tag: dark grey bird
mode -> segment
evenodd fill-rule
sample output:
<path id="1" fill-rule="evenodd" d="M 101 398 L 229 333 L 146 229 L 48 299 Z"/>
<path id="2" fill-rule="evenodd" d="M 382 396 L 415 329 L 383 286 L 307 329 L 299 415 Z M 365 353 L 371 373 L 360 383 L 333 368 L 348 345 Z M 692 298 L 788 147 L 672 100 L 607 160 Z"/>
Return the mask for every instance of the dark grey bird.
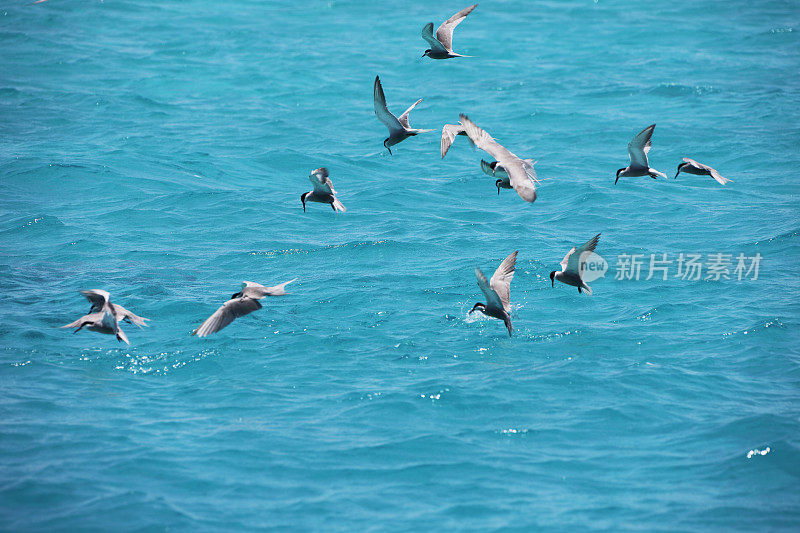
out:
<path id="1" fill-rule="evenodd" d="M 391 147 L 401 142 L 407 138 L 421 133 L 434 131 L 430 129 L 421 129 L 411 128 L 409 123 L 410 113 L 423 99 L 419 99 L 413 104 L 398 118 L 389 111 L 387 107 L 385 95 L 378 75 L 376 76 L 374 84 L 374 109 L 376 115 L 389 131 L 389 137 L 382 142 L 391 155 Z"/>
<path id="2" fill-rule="evenodd" d="M 561 271 L 552 271 L 550 274 L 551 284 L 554 288 L 554 281 L 557 280 L 568 285 L 577 287 L 579 293 L 584 291 L 591 296 L 593 290 L 587 285 L 583 279 L 584 263 L 586 256 L 594 251 L 599 240 L 601 234 L 599 233 L 579 248 L 574 247 L 570 250 L 560 263 L 561 267 Z"/>
<path id="3" fill-rule="evenodd" d="M 243 281 L 241 290 L 235 294 L 197 328 L 191 334 L 204 337 L 219 331 L 231 323 L 234 319 L 244 316 L 262 308 L 260 300 L 267 296 L 275 296 L 286 295 L 285 286 L 295 281 L 296 279 L 271 287 L 267 287 L 253 282 Z"/>
<path id="4" fill-rule="evenodd" d="M 433 22 L 429 23 L 422 29 L 422 37 L 428 42 L 431 48 L 424 51 L 422 58 L 426 56 L 435 59 L 446 59 L 458 57 L 471 57 L 455 53 L 452 48 L 453 30 L 478 6 L 476 4 L 463 9 L 452 16 L 439 26 L 434 37 L 433 30 Z"/>
<path id="5" fill-rule="evenodd" d="M 616 173 L 615 185 L 620 177 L 628 177 L 649 176 L 655 179 L 659 176 L 666 178 L 665 174 L 654 169 L 649 166 L 647 155 L 651 148 L 651 138 L 656 125 L 652 124 L 643 130 L 632 139 L 628 145 L 628 150 L 631 163 L 628 167 L 618 169 Z"/>
<path id="6" fill-rule="evenodd" d="M 476 267 L 475 272 L 478 284 L 485 296 L 486 303 L 477 302 L 468 314 L 477 310 L 488 316 L 502 320 L 511 336 L 513 329 L 510 316 L 511 309 L 510 304 L 510 284 L 513 279 L 518 251 L 517 250 L 504 259 L 493 275 L 489 282 L 480 269 Z"/>
<path id="7" fill-rule="evenodd" d="M 150 319 L 141 317 L 110 301 L 110 295 L 107 291 L 95 289 L 79 291 L 92 303 L 88 314 L 69 324 L 61 327 L 66 328 L 75 328 L 75 334 L 85 327 L 89 330 L 105 334 L 114 334 L 118 341 L 123 341 L 130 344 L 126 335 L 119 325 L 119 321 L 123 320 L 139 327 L 147 326 L 146 321 Z"/>
<path id="8" fill-rule="evenodd" d="M 346 209 L 336 196 L 336 192 L 333 187 L 327 168 L 322 167 L 313 170 L 309 177 L 309 179 L 313 185 L 313 190 L 304 193 L 300 196 L 304 213 L 306 209 L 306 202 L 313 202 L 329 204 L 334 211 L 346 212 Z"/>
<path id="9" fill-rule="evenodd" d="M 497 160 L 496 164 L 501 166 L 508 176 L 509 183 L 521 198 L 527 202 L 534 202 L 536 198 L 536 184 L 538 180 L 535 173 L 533 163 L 528 159 L 521 159 L 497 142 L 485 131 L 476 125 L 465 115 L 461 114 L 460 120 L 471 142 L 478 148 L 490 154 Z"/>
<path id="10" fill-rule="evenodd" d="M 727 182 L 731 182 L 733 181 L 722 176 L 713 168 L 689 158 L 683 158 L 683 163 L 679 164 L 675 178 L 677 178 L 679 173 L 683 172 L 698 175 L 706 175 L 710 176 L 724 186 Z"/>

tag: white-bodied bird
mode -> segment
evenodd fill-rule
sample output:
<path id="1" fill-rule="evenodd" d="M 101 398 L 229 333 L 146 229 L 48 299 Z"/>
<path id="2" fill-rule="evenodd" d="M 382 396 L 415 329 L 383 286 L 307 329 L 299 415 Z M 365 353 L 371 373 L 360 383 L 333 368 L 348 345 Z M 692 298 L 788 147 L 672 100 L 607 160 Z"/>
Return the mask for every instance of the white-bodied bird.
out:
<path id="1" fill-rule="evenodd" d="M 327 168 L 323 167 L 312 170 L 309 179 L 313 185 L 313 190 L 302 194 L 300 198 L 303 206 L 304 213 L 306 209 L 306 202 L 314 202 L 330 204 L 334 211 L 346 212 L 346 209 L 336 196 L 336 192 L 329 177 Z"/>
<path id="2" fill-rule="evenodd" d="M 422 58 L 426 56 L 435 59 L 446 59 L 458 57 L 468 57 L 454 52 L 452 48 L 452 42 L 453 32 L 456 26 L 462 22 L 477 6 L 476 4 L 463 9 L 452 16 L 439 26 L 434 37 L 433 30 L 433 22 L 429 23 L 422 29 L 422 37 L 430 44 L 431 48 L 424 51 Z"/>
<path id="3" fill-rule="evenodd" d="M 410 113 L 416 105 L 420 103 L 422 99 L 418 100 L 413 104 L 398 118 L 390 112 L 387 107 L 385 95 L 378 75 L 376 76 L 374 84 L 374 109 L 376 115 L 389 131 L 389 136 L 382 142 L 391 155 L 390 147 L 399 143 L 407 138 L 421 133 L 434 131 L 430 129 L 421 129 L 411 128 L 409 123 Z"/>
<path id="4" fill-rule="evenodd" d="M 594 251 L 601 234 L 599 233 L 579 248 L 574 247 L 570 250 L 560 263 L 561 267 L 561 271 L 552 271 L 550 274 L 551 284 L 554 288 L 554 281 L 557 280 L 565 284 L 577 287 L 579 293 L 584 291 L 591 296 L 592 290 L 583 279 L 583 275 L 586 256 Z"/>
<path id="5" fill-rule="evenodd" d="M 267 296 L 275 296 L 286 295 L 285 286 L 295 281 L 297 278 L 272 287 L 268 287 L 248 281 L 243 282 L 241 290 L 235 294 L 197 328 L 191 334 L 204 337 L 219 331 L 231 323 L 234 319 L 244 316 L 262 308 L 260 300 Z"/>
<path id="6" fill-rule="evenodd" d="M 104 290 L 95 289 L 79 291 L 92 303 L 89 314 L 85 315 L 74 322 L 61 327 L 64 328 L 76 328 L 74 334 L 85 327 L 89 330 L 105 334 L 115 335 L 118 341 L 123 341 L 130 344 L 126 335 L 119 325 L 119 321 L 123 320 L 139 327 L 147 326 L 146 321 L 150 319 L 141 317 L 110 301 L 110 294 Z"/>
<path id="7" fill-rule="evenodd" d="M 654 169 L 649 166 L 647 155 L 651 148 L 651 138 L 656 125 L 652 124 L 643 130 L 632 139 L 628 145 L 628 150 L 631 163 L 628 167 L 618 169 L 616 173 L 615 185 L 620 177 L 635 177 L 648 175 L 654 179 L 658 176 L 667 177 L 665 174 Z"/>
<path id="8" fill-rule="evenodd" d="M 468 314 L 477 310 L 488 316 L 502 320 L 511 336 L 513 329 L 510 316 L 511 309 L 510 304 L 510 284 L 513 279 L 518 250 L 506 257 L 502 262 L 493 275 L 489 282 L 480 269 L 476 267 L 475 272 L 478 284 L 485 296 L 486 303 L 477 302 Z"/>
<path id="9" fill-rule="evenodd" d="M 460 121 L 472 143 L 478 148 L 485 151 L 494 157 L 507 174 L 510 184 L 520 197 L 527 202 L 534 202 L 536 198 L 536 187 L 537 179 L 532 161 L 520 158 L 498 143 L 485 131 L 476 125 L 465 115 L 461 114 Z"/>
<path id="10" fill-rule="evenodd" d="M 683 163 L 679 164 L 675 178 L 677 178 L 679 173 L 683 172 L 698 175 L 706 175 L 710 176 L 720 184 L 724 185 L 728 182 L 732 182 L 733 181 L 722 176 L 713 168 L 698 162 L 692 159 L 683 157 Z"/>

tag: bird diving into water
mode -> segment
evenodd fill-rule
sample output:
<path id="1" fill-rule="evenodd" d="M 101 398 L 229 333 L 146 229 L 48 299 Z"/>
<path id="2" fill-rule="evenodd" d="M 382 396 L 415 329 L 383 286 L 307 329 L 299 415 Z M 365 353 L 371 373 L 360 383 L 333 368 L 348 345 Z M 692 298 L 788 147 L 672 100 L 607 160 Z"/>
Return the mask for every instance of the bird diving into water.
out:
<path id="1" fill-rule="evenodd" d="M 455 53 L 452 48 L 452 42 L 453 32 L 456 26 L 460 24 L 477 6 L 477 4 L 463 9 L 452 16 L 439 26 L 434 37 L 433 30 L 433 22 L 429 23 L 422 29 L 422 38 L 427 41 L 431 47 L 424 52 L 422 57 L 428 56 L 433 59 L 446 59 L 458 57 L 471 57 Z"/>
<path id="2" fill-rule="evenodd" d="M 314 186 L 313 190 L 302 194 L 300 198 L 303 206 L 304 213 L 306 209 L 306 202 L 310 202 L 325 203 L 330 205 L 334 211 L 346 212 L 346 209 L 336 196 L 336 192 L 329 177 L 327 168 L 323 167 L 312 170 L 309 179 Z"/>
<path id="3" fill-rule="evenodd" d="M 511 309 L 510 304 L 510 285 L 514 275 L 518 250 L 514 252 L 504 259 L 493 275 L 489 282 L 480 269 L 476 267 L 475 272 L 478 284 L 485 296 L 486 303 L 477 302 L 468 314 L 477 310 L 488 316 L 502 320 L 511 336 L 513 329 L 510 316 Z"/>
<path id="4" fill-rule="evenodd" d="M 104 290 L 95 289 L 79 291 L 92 303 L 89 314 L 85 315 L 74 322 L 61 327 L 64 328 L 76 328 L 74 334 L 85 327 L 89 330 L 105 334 L 115 335 L 118 341 L 123 341 L 130 344 L 126 335 L 119 325 L 119 321 L 123 320 L 139 327 L 147 326 L 146 321 L 150 319 L 141 317 L 110 301 L 110 294 Z"/>
<path id="5" fill-rule="evenodd" d="M 524 201 L 532 203 L 536 200 L 536 184 L 538 180 L 535 173 L 532 160 L 520 158 L 501 145 L 490 135 L 475 124 L 466 116 L 466 115 L 460 114 L 460 121 L 471 142 L 478 148 L 490 154 L 497 160 L 495 164 L 500 166 L 508 176 L 509 182 L 511 186 Z"/>
<path id="6" fill-rule="evenodd" d="M 618 169 L 616 174 L 615 185 L 620 177 L 630 177 L 649 176 L 655 179 L 659 176 L 666 178 L 665 174 L 654 169 L 649 166 L 647 155 L 651 148 L 651 138 L 656 125 L 652 124 L 643 130 L 632 139 L 628 145 L 629 158 L 631 163 L 628 167 Z"/>
<path id="7" fill-rule="evenodd" d="M 418 100 L 407 109 L 399 118 L 394 115 L 388 110 L 384 93 L 379 77 L 380 76 L 376 76 L 374 84 L 374 109 L 376 115 L 379 119 L 389 130 L 389 137 L 382 142 L 391 155 L 391 147 L 401 142 L 407 138 L 421 133 L 434 131 L 430 129 L 419 129 L 411 128 L 409 123 L 410 113 L 416 105 L 420 103 L 422 99 Z"/>
<path id="8" fill-rule="evenodd" d="M 277 296 L 286 295 L 285 286 L 295 281 L 296 279 L 271 287 L 267 287 L 253 282 L 243 281 L 241 290 L 235 294 L 197 328 L 191 334 L 200 337 L 204 337 L 219 331 L 228 325 L 236 318 L 244 316 L 262 308 L 260 300 L 267 296 Z"/>
<path id="9" fill-rule="evenodd" d="M 594 251 L 599 240 L 600 234 L 599 233 L 579 248 L 574 247 L 570 250 L 560 263 L 561 267 L 561 271 L 552 271 L 550 274 L 551 284 L 554 288 L 555 279 L 568 285 L 577 287 L 579 293 L 584 291 L 591 296 L 592 290 L 583 279 L 584 265 L 587 256 Z"/>

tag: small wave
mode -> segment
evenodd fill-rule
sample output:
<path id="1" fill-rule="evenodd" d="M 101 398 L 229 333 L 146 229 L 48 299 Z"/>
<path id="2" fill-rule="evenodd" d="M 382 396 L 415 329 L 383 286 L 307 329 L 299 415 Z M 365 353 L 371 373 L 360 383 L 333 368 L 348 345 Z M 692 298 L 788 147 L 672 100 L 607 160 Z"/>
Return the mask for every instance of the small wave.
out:
<path id="1" fill-rule="evenodd" d="M 136 94 L 133 98 L 135 103 L 143 104 L 147 107 L 154 108 L 170 108 L 175 107 L 174 105 L 162 102 L 156 100 L 142 95 Z"/>
<path id="2" fill-rule="evenodd" d="M 762 323 L 747 329 L 738 331 L 734 331 L 723 333 L 723 338 L 744 335 L 751 335 L 760 333 L 770 328 L 787 329 L 786 325 L 778 318 L 774 318 L 763 322 Z"/>
<path id="3" fill-rule="evenodd" d="M 7 229 L 0 230 L 0 233 L 9 233 L 30 230 L 34 229 L 38 231 L 46 231 L 58 227 L 62 227 L 65 225 L 57 217 L 50 215 L 37 215 L 33 216 L 17 218 L 7 222 Z"/>
<path id="4" fill-rule="evenodd" d="M 686 96 L 689 95 L 701 96 L 715 93 L 720 91 L 711 85 L 698 85 L 692 86 L 675 83 L 662 83 L 646 91 L 649 94 L 672 97 Z"/>
<path id="5" fill-rule="evenodd" d="M 756 241 L 753 245 L 760 245 L 777 241 L 789 240 L 798 236 L 798 230 L 791 230 L 786 232 L 770 237 Z"/>
<path id="6" fill-rule="evenodd" d="M 344 249 L 355 249 L 363 247 L 376 246 L 382 246 L 395 243 L 395 241 L 385 239 L 381 240 L 371 241 L 352 242 L 341 244 L 326 245 L 322 247 L 305 249 L 299 248 L 293 248 L 264 251 L 250 251 L 246 254 L 253 256 L 263 256 L 270 257 L 288 255 L 298 255 L 315 253 L 343 248 Z"/>

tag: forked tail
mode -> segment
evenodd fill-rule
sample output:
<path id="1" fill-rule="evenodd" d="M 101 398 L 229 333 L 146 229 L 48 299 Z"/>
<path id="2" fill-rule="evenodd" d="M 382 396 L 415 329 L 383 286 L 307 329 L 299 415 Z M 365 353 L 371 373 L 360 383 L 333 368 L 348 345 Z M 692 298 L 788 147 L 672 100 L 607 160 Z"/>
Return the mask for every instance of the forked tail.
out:
<path id="1" fill-rule="evenodd" d="M 297 280 L 295 277 L 294 279 L 272 287 L 269 287 L 267 293 L 268 296 L 277 296 L 289 294 L 285 291 L 285 287 L 289 284 Z"/>

